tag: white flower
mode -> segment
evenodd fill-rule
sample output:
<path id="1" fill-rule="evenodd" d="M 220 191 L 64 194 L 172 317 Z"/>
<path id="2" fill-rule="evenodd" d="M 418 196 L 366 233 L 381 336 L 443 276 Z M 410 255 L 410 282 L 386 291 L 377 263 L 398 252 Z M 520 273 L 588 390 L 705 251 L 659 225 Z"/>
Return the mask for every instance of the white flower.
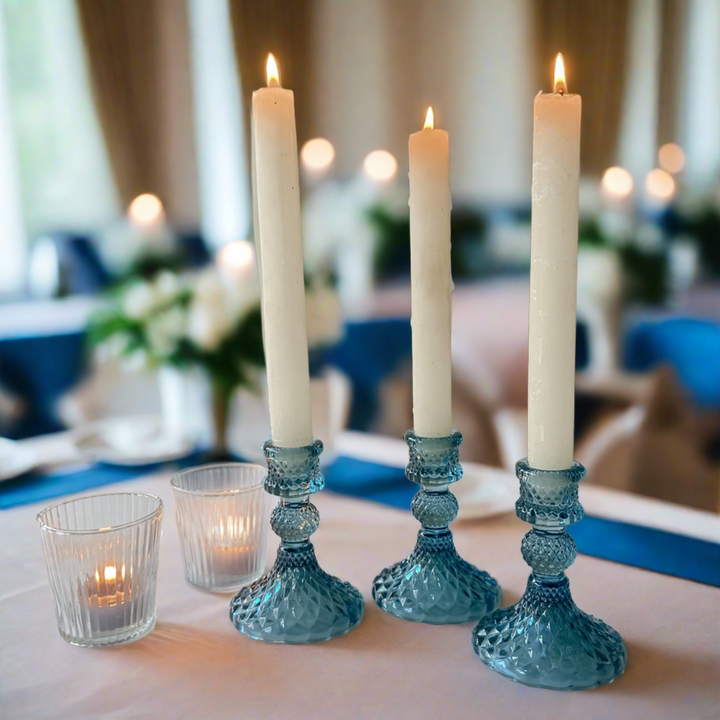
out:
<path id="1" fill-rule="evenodd" d="M 225 305 L 231 317 L 234 321 L 238 322 L 247 316 L 260 303 L 260 297 L 259 286 L 254 276 L 251 276 L 235 282 L 225 282 Z"/>
<path id="2" fill-rule="evenodd" d="M 176 349 L 179 342 L 183 335 L 185 327 L 185 313 L 180 307 L 176 306 L 153 316 L 148 320 L 145 331 L 151 353 L 158 359 L 168 358 Z"/>
<path id="3" fill-rule="evenodd" d="M 211 352 L 215 350 L 223 341 L 231 328 L 230 319 L 223 305 L 212 299 L 207 299 L 197 295 L 190 304 L 187 326 L 187 337 L 201 349 Z"/>
<path id="4" fill-rule="evenodd" d="M 306 292 L 306 307 L 308 343 L 310 347 L 328 346 L 336 342 L 342 337 L 343 327 L 342 312 L 339 298 L 336 292 L 328 286 L 309 287 Z"/>
<path id="5" fill-rule="evenodd" d="M 181 284 L 177 275 L 167 270 L 161 270 L 156 276 L 154 280 L 154 284 L 158 297 L 158 302 L 169 303 L 177 296 L 181 289 Z"/>
<path id="6" fill-rule="evenodd" d="M 122 308 L 128 318 L 135 320 L 141 320 L 149 315 L 157 307 L 159 299 L 155 286 L 145 281 L 141 281 L 133 284 L 126 292 L 122 300 Z"/>

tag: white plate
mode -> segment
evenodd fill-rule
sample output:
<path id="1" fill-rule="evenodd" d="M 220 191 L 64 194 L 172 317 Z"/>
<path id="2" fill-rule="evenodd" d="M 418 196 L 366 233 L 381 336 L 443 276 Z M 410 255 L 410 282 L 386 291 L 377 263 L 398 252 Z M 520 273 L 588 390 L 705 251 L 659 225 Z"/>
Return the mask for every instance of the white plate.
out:
<path id="1" fill-rule="evenodd" d="M 463 463 L 464 474 L 462 480 L 451 486 L 452 491 L 457 497 L 459 504 L 458 520 L 479 519 L 507 513 L 513 511 L 518 495 L 518 488 L 517 481 L 513 475 L 506 470 L 470 463 Z"/>
<path id="2" fill-rule="evenodd" d="M 167 462 L 185 457 L 191 453 L 193 448 L 192 444 L 188 439 L 165 434 L 160 416 L 133 416 L 100 421 L 76 432 L 74 441 L 77 448 L 81 453 L 103 463 L 122 466 L 136 466 Z"/>
<path id="3" fill-rule="evenodd" d="M 0 482 L 18 477 L 35 468 L 38 464 L 35 454 L 26 449 L 18 442 L 0 437 Z"/>

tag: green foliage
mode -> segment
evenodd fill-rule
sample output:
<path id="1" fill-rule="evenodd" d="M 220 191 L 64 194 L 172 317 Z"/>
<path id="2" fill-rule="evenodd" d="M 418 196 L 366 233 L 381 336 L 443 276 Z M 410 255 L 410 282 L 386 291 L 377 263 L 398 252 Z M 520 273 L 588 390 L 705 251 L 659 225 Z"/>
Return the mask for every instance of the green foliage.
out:
<path id="1" fill-rule="evenodd" d="M 707 205 L 702 211 L 695 215 L 688 217 L 678 216 L 678 231 L 691 237 L 696 241 L 700 256 L 701 265 L 705 271 L 716 277 L 720 276 L 720 211 L 713 205 Z"/>
<path id="2" fill-rule="evenodd" d="M 374 262 L 376 276 L 381 279 L 410 275 L 410 225 L 409 214 L 397 215 L 381 204 L 376 204 L 367 211 L 367 218 L 376 235 Z M 451 259 L 454 277 L 458 279 L 477 277 L 482 271 L 483 260 L 482 247 L 486 232 L 486 224 L 484 218 L 476 210 L 457 208 L 451 214 Z"/>
<path id="3" fill-rule="evenodd" d="M 579 225 L 578 242 L 579 246 L 598 247 L 609 247 L 610 243 L 601 230 L 600 225 L 595 218 L 589 219 L 585 218 L 581 218 Z"/>
<path id="4" fill-rule="evenodd" d="M 668 257 L 666 252 L 647 253 L 634 246 L 625 246 L 619 250 L 627 287 L 627 300 L 653 305 L 662 305 L 666 300 L 668 293 Z"/>

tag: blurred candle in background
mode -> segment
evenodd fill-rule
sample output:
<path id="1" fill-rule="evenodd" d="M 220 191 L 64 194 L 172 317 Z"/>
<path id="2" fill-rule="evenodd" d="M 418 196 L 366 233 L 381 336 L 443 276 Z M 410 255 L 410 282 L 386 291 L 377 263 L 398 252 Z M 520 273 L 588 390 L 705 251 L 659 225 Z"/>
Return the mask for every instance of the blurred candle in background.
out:
<path id="1" fill-rule="evenodd" d="M 367 178 L 377 183 L 384 183 L 388 182 L 394 178 L 397 172 L 398 166 L 396 159 L 391 153 L 385 150 L 373 150 L 363 159 L 363 170 Z"/>
<path id="2" fill-rule="evenodd" d="M 163 205 L 159 198 L 155 195 L 151 193 L 143 193 L 132 200 L 128 208 L 128 219 L 132 225 L 138 228 L 149 230 L 156 229 L 164 224 L 165 215 Z"/>
<path id="3" fill-rule="evenodd" d="M 219 268 L 222 273 L 235 281 L 244 281 L 251 277 L 254 271 L 255 265 L 255 251 L 252 243 L 246 240 L 239 240 L 229 242 L 222 247 L 218 253 L 217 259 Z"/>
<path id="4" fill-rule="evenodd" d="M 563 60 L 559 53 L 555 67 L 555 85 L 553 94 L 538 93 L 534 103 L 530 300 L 529 315 L 528 437 L 528 458 L 531 466 L 539 469 L 558 470 L 570 467 L 573 459 L 575 348 L 576 324 L 577 257 L 579 204 L 579 160 L 581 121 L 581 97 L 567 93 Z"/>
<path id="5" fill-rule="evenodd" d="M 413 406 L 415 433 L 422 437 L 446 437 L 452 432 L 451 386 L 451 294 L 452 290 L 450 221 L 451 201 L 449 178 L 449 137 L 447 132 L 434 128 L 433 110 L 428 108 L 424 129 L 411 135 L 409 141 L 409 166 L 412 306 Z"/>
<path id="6" fill-rule="evenodd" d="M 253 177 L 257 219 L 256 240 L 260 249 L 258 254 L 261 289 L 262 310 L 272 441 L 279 446 L 292 447 L 308 445 L 312 439 L 308 358 L 297 143 L 293 92 L 280 86 L 278 68 L 271 54 L 267 62 L 268 87 L 254 91 L 252 101 Z"/>

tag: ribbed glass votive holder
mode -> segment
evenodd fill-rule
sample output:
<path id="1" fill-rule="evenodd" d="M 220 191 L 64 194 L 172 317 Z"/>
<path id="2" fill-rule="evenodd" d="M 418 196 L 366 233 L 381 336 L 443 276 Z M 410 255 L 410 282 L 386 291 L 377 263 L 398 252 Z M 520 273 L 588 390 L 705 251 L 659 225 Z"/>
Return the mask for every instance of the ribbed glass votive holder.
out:
<path id="1" fill-rule="evenodd" d="M 259 578 L 264 573 L 269 517 L 269 501 L 262 484 L 267 470 L 259 465 L 240 463 L 230 463 L 204 466 L 187 470 L 177 475 L 171 480 L 175 501 L 175 515 L 182 548 L 186 580 L 192 585 L 201 589 L 214 592 L 235 591 Z"/>
<path id="2" fill-rule="evenodd" d="M 59 631 L 64 640 L 74 645 L 98 647 L 127 643 L 140 639 L 153 629 L 156 619 L 155 601 L 162 516 L 162 501 L 157 496 L 135 493 L 118 493 L 92 496 L 55 504 L 40 512 L 38 518 Z"/>

